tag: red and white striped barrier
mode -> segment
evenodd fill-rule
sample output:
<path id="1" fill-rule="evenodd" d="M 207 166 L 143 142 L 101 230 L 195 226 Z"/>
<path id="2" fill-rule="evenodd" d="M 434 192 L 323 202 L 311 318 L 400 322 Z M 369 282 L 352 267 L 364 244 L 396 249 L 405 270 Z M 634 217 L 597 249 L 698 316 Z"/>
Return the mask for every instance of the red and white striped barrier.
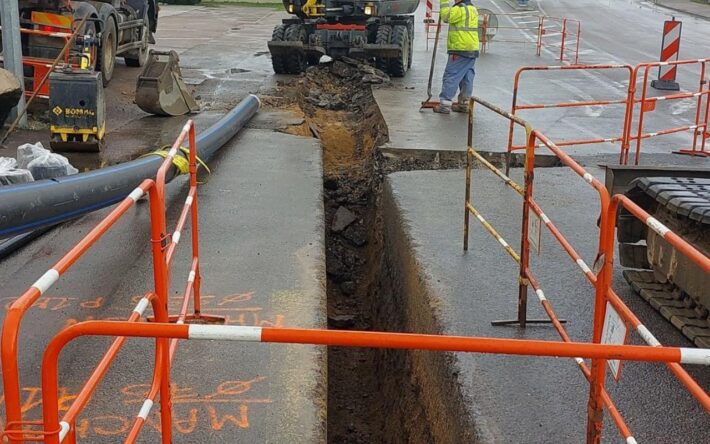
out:
<path id="1" fill-rule="evenodd" d="M 663 36 L 660 62 L 664 63 L 673 62 L 678 61 L 682 26 L 682 22 L 676 21 L 674 17 L 672 20 L 664 22 Z M 663 90 L 671 90 L 676 91 L 680 90 L 680 86 L 676 81 L 677 69 L 677 65 L 661 65 L 659 68 L 659 76 L 657 80 L 653 80 L 651 86 L 656 89 Z"/>
<path id="2" fill-rule="evenodd" d="M 432 16 L 433 4 L 433 0 L 426 0 L 426 2 L 425 23 L 429 24 L 434 23 Z"/>

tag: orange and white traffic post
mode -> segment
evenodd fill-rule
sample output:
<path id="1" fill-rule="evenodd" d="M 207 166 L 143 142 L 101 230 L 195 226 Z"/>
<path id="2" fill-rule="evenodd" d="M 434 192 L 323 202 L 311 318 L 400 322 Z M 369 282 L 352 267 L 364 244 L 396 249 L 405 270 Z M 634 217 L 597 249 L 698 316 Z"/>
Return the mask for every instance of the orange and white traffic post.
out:
<path id="1" fill-rule="evenodd" d="M 678 21 L 673 16 L 672 20 L 664 22 L 662 45 L 660 60 L 662 64 L 659 68 L 658 79 L 652 81 L 652 87 L 659 90 L 669 90 L 676 91 L 680 90 L 680 85 L 676 82 L 677 70 L 677 65 L 663 63 L 674 62 L 678 60 L 682 27 L 682 22 Z"/>

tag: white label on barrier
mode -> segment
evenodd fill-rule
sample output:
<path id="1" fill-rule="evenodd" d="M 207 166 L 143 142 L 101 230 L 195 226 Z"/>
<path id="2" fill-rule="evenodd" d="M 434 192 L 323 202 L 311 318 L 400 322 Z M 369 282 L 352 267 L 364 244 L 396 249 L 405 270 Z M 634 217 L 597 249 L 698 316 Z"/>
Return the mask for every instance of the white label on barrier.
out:
<path id="1" fill-rule="evenodd" d="M 539 257 L 541 250 L 541 228 L 542 224 L 540 219 L 534 211 L 530 211 L 528 221 L 528 237 L 530 245 L 536 252 Z"/>
<path id="2" fill-rule="evenodd" d="M 621 345 L 625 344 L 628 333 L 627 327 L 623 320 L 609 302 L 607 302 L 606 311 L 602 334 L 602 338 L 601 343 L 606 344 Z M 621 365 L 621 361 L 617 360 L 608 360 L 607 362 L 617 383 L 620 377 Z"/>

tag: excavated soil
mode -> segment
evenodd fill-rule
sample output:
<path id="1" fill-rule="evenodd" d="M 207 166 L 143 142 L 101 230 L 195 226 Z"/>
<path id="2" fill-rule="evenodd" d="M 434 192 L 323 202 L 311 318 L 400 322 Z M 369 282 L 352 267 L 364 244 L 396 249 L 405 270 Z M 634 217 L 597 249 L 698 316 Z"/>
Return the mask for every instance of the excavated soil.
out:
<path id="1" fill-rule="evenodd" d="M 380 71 L 352 60 L 345 59 L 311 68 L 300 78 L 281 86 L 271 96 L 261 97 L 267 106 L 290 111 L 303 117 L 303 123 L 289 127 L 286 132 L 297 135 L 318 137 L 323 149 L 324 202 L 326 223 L 326 260 L 329 328 L 349 330 L 412 331 L 404 311 L 397 301 L 404 297 L 394 283 L 385 247 L 382 196 L 384 173 L 400 169 L 423 168 L 424 163 L 384 156 L 376 149 L 389 140 L 387 126 L 372 94 L 371 84 L 388 82 L 387 76 Z M 330 347 L 328 353 L 328 443 L 409 443 L 458 442 L 464 435 L 457 427 L 441 427 L 452 423 L 426 411 L 441 405 L 439 382 L 412 367 L 417 357 L 406 351 Z M 442 408 L 441 414 L 449 413 L 450 409 Z M 452 167 L 459 166 L 459 162 L 451 162 Z"/>

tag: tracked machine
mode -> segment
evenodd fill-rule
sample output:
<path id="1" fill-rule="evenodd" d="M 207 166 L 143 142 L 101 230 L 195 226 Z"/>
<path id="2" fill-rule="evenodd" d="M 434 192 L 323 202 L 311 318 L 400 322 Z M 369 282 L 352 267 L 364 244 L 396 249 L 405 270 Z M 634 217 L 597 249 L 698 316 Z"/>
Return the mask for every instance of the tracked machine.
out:
<path id="1" fill-rule="evenodd" d="M 710 276 L 631 214 L 621 210 L 618 220 L 619 257 L 625 279 L 640 296 L 699 347 L 710 348 Z M 614 194 L 623 193 L 649 213 L 705 255 L 710 257 L 710 169 L 689 169 L 678 167 L 656 168 L 615 166 L 607 168 L 607 188 Z"/>
<path id="2" fill-rule="evenodd" d="M 303 72 L 308 66 L 317 64 L 324 55 L 336 58 L 344 56 L 374 61 L 378 68 L 394 77 L 403 77 L 411 66 L 413 41 L 414 13 L 419 4 L 419 0 L 282 0 L 286 11 L 295 16 L 285 20 L 273 30 L 272 40 L 268 42 L 274 71 L 279 74 L 297 74 Z"/>

